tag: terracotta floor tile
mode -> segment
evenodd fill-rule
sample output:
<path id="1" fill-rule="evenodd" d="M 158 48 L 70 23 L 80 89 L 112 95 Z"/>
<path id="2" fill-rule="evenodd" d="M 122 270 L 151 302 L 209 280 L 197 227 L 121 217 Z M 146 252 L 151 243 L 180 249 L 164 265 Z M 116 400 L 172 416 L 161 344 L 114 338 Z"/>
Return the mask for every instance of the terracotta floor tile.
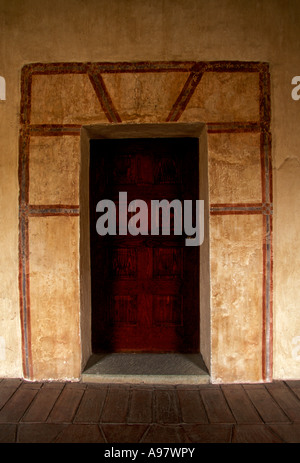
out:
<path id="1" fill-rule="evenodd" d="M 154 411 L 154 422 L 165 424 L 177 423 L 181 422 L 181 418 L 179 413 L 178 400 L 176 393 L 176 390 L 170 390 L 158 389 L 154 391 L 154 399 L 153 403 Z"/>
<path id="2" fill-rule="evenodd" d="M 53 388 L 62 390 L 66 386 L 65 382 L 59 381 L 51 381 L 47 382 L 47 381 L 43 383 L 43 388 L 47 389 L 49 388 Z"/>
<path id="3" fill-rule="evenodd" d="M 235 423 L 235 420 L 226 402 L 221 389 L 211 389 L 207 388 L 207 389 L 200 390 L 202 399 L 207 413 L 208 417 L 210 423 Z"/>
<path id="4" fill-rule="evenodd" d="M 32 403 L 29 408 L 26 412 L 22 419 L 22 422 L 42 422 L 46 421 L 60 394 L 62 389 L 52 388 L 41 388 L 38 392 Z"/>
<path id="5" fill-rule="evenodd" d="M 282 409 L 290 419 L 292 421 L 300 421 L 300 401 L 290 389 L 285 385 L 281 382 L 277 383 L 266 384 L 266 387 L 276 402 Z"/>
<path id="6" fill-rule="evenodd" d="M 16 389 L 24 383 L 22 380 L 23 379 L 15 378 L 3 378 L 0 383 L 0 388 L 7 387 L 13 387 Z"/>
<path id="7" fill-rule="evenodd" d="M 102 433 L 98 425 L 92 424 L 71 424 L 66 426 L 56 438 L 54 442 L 57 443 L 104 443 L 105 441 L 103 437 Z"/>
<path id="8" fill-rule="evenodd" d="M 300 424 L 298 423 L 293 423 L 289 424 L 272 424 L 268 426 L 278 435 L 282 438 L 284 442 L 289 443 L 300 443 Z"/>
<path id="9" fill-rule="evenodd" d="M 268 427 L 262 424 L 260 425 L 254 424 L 248 425 L 235 425 L 233 430 L 232 443 L 282 443 L 283 441 Z"/>
<path id="10" fill-rule="evenodd" d="M 287 384 L 287 385 L 300 400 L 300 381 L 290 380 L 284 382 Z"/>
<path id="11" fill-rule="evenodd" d="M 25 443 L 76 442 L 89 443 L 177 443 L 273 443 L 277 442 L 300 443 L 300 399 L 297 393 L 300 389 L 300 382 L 291 381 L 285 382 L 281 381 L 263 384 L 203 385 L 187 387 L 148 385 L 90 384 L 61 382 L 32 383 L 14 379 L 6 380 L 1 379 L 0 387 L 0 443 L 20 442 Z"/>
<path id="12" fill-rule="evenodd" d="M 109 387 L 108 391 L 101 418 L 100 417 L 101 422 L 112 423 L 123 423 L 126 421 L 127 415 L 129 396 L 129 389 L 120 387 Z"/>
<path id="13" fill-rule="evenodd" d="M 16 436 L 17 424 L 0 424 L 0 444 L 3 443 L 14 443 L 16 439 Z"/>
<path id="14" fill-rule="evenodd" d="M 232 431 L 232 425 L 228 424 L 220 425 L 222 424 L 208 424 L 204 425 L 202 424 L 184 424 L 183 427 L 185 431 L 191 442 L 196 443 L 230 443 Z"/>
<path id="15" fill-rule="evenodd" d="M 20 386 L 21 383 L 15 384 L 17 383 L 11 383 L 10 385 L 7 381 L 5 386 L 3 383 L 2 381 L 0 384 L 0 410 L 13 395 Z"/>
<path id="16" fill-rule="evenodd" d="M 65 387 L 58 398 L 48 418 L 47 422 L 52 423 L 57 423 L 61 422 L 70 423 L 74 416 L 84 392 L 84 389 L 70 388 Z"/>
<path id="17" fill-rule="evenodd" d="M 208 419 L 198 390 L 178 390 L 177 393 L 178 394 L 181 411 L 182 420 L 186 423 L 208 423 Z"/>
<path id="18" fill-rule="evenodd" d="M 271 395 L 267 390 L 264 385 L 260 384 L 261 385 L 245 385 L 244 388 L 255 407 L 265 423 L 285 422 L 289 422 L 289 418 L 287 416 L 278 405 Z"/>
<path id="19" fill-rule="evenodd" d="M 20 386 L 16 391 L 10 398 L 6 403 L 0 412 L 0 422 L 17 422 L 20 420 L 34 398 L 38 391 L 38 389 L 27 389 Z"/>
<path id="20" fill-rule="evenodd" d="M 238 423 L 262 423 L 262 421 L 254 406 L 245 391 L 241 385 L 226 385 L 221 387 L 223 391 L 228 404 L 234 417 Z"/>
<path id="21" fill-rule="evenodd" d="M 171 443 L 189 443 L 191 442 L 189 438 L 185 432 L 182 426 L 176 425 L 167 425 L 151 424 L 141 440 L 142 443 L 166 443 L 164 444 Z"/>
<path id="22" fill-rule="evenodd" d="M 106 388 L 96 388 L 85 390 L 83 397 L 74 419 L 74 423 L 98 423 L 100 419 L 101 414 L 104 404 L 107 392 Z"/>
<path id="23" fill-rule="evenodd" d="M 106 439 L 108 443 L 138 443 L 141 439 L 148 427 L 148 425 L 136 424 L 102 424 L 101 427 Z"/>
<path id="24" fill-rule="evenodd" d="M 35 382 L 27 381 L 23 381 L 22 385 L 22 389 L 40 389 L 43 385 L 43 383 L 41 382 Z"/>
<path id="25" fill-rule="evenodd" d="M 52 443 L 55 439 L 62 431 L 67 425 L 63 424 L 37 423 L 23 423 L 18 425 L 18 443 Z"/>
<path id="26" fill-rule="evenodd" d="M 127 418 L 128 423 L 152 423 L 152 403 L 153 395 L 152 390 L 144 389 L 132 389 L 131 394 L 130 407 L 128 415 L 128 420 Z"/>

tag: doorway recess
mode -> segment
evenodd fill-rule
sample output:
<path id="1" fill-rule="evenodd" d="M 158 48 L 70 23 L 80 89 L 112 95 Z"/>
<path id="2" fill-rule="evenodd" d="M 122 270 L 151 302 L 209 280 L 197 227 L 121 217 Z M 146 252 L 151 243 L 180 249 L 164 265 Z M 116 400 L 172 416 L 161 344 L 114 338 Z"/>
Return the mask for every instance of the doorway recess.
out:
<path id="1" fill-rule="evenodd" d="M 200 383 L 209 381 L 208 371 L 210 366 L 210 316 L 208 206 L 207 150 L 205 125 L 198 123 L 166 123 L 162 124 L 108 124 L 82 127 L 81 134 L 80 208 L 80 272 L 82 367 L 84 380 L 104 382 Z M 163 195 L 171 200 L 183 187 L 184 198 L 192 198 L 189 191 L 185 192 L 184 185 L 196 189 L 196 198 L 204 200 L 204 243 L 196 248 L 182 246 L 183 236 L 175 243 L 160 244 L 156 248 L 146 244 L 139 247 L 138 238 L 134 236 L 129 245 L 122 237 L 120 246 L 115 236 L 113 247 L 108 242 L 99 249 L 99 260 L 95 259 L 96 249 L 90 250 L 96 235 L 93 231 L 95 219 L 92 215 L 96 200 L 101 199 L 114 189 L 133 188 L 133 176 L 135 180 L 134 193 L 146 200 L 153 194 Z M 100 185 L 99 196 L 91 200 L 90 177 L 91 166 L 94 173 L 91 145 L 102 148 L 98 158 L 108 165 L 97 166 L 101 177 L 94 177 L 93 187 Z M 163 145 L 162 156 L 154 161 L 151 153 L 141 156 L 142 146 L 152 146 L 152 153 L 158 138 Z M 116 162 L 119 169 L 108 169 L 116 147 L 122 140 L 126 141 L 126 148 Z M 182 149 L 195 141 L 197 163 L 193 165 L 191 151 Z M 181 156 L 176 164 L 172 155 L 177 144 L 181 146 Z M 122 282 L 118 277 L 108 286 L 116 269 L 128 280 Z M 105 161 L 102 146 L 113 146 Z M 148 281 L 145 277 L 146 262 L 150 263 Z M 112 188 L 112 173 L 118 179 Z M 187 265 L 194 259 L 194 271 Z M 149 331 L 149 317 L 154 330 Z M 171 273 L 165 273 L 168 266 L 173 269 Z M 162 172 L 166 180 L 160 183 Z M 92 271 L 96 266 L 97 270 L 96 278 Z M 189 172 L 194 181 L 188 181 Z M 145 300 L 149 306 L 145 311 Z M 124 171 L 127 175 L 124 184 Z M 119 263 L 114 268 L 113 262 Z"/>

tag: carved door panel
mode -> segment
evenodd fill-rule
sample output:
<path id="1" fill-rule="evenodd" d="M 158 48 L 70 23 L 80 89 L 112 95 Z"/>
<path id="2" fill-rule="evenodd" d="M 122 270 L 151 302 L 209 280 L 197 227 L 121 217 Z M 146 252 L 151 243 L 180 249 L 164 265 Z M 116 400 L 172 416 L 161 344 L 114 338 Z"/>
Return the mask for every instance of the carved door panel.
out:
<path id="1" fill-rule="evenodd" d="M 93 352 L 107 351 L 112 352 L 199 352 L 199 247 L 185 246 L 185 235 L 174 235 L 174 215 L 171 208 L 170 235 L 164 235 L 161 222 L 158 235 L 151 235 L 151 200 L 171 200 L 199 199 L 198 192 L 198 140 L 191 138 L 167 139 L 138 139 L 92 140 L 90 162 L 90 217 L 92 308 L 92 338 Z M 143 200 L 148 205 L 147 220 L 142 214 L 138 223 L 141 233 L 135 236 L 129 234 L 120 235 L 118 231 L 121 224 L 119 218 L 119 210 L 135 199 Z M 103 199 L 113 200 L 116 205 L 117 236 L 100 236 L 96 231 L 96 222 L 100 215 L 96 210 L 97 202 Z M 127 193 L 127 204 L 119 204 L 119 192 Z M 136 212 L 128 212 L 127 221 L 136 215 Z"/>

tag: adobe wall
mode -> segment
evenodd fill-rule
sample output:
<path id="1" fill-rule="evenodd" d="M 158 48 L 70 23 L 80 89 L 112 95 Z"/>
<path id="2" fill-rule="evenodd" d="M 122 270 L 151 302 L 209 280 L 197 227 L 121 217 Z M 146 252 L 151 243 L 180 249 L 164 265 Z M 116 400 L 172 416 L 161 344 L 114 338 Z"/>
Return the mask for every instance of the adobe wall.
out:
<path id="1" fill-rule="evenodd" d="M 257 2 L 221 1 L 86 1 L 2 1 L 1 12 L 0 74 L 6 78 L 6 101 L 0 101 L 1 184 L 0 331 L 0 376 L 26 376 L 35 379 L 79 379 L 81 370 L 79 243 L 79 190 L 80 132 L 75 131 L 84 124 L 110 122 L 118 116 L 122 122 L 160 122 L 173 119 L 182 122 L 200 121 L 208 124 L 211 262 L 211 377 L 214 382 L 262 381 L 274 378 L 300 378 L 300 316 L 298 311 L 300 254 L 297 245 L 300 223 L 297 213 L 299 209 L 299 102 L 291 98 L 291 78 L 299 73 L 299 1 L 263 1 Z M 49 63 L 99 63 L 102 80 L 91 79 L 87 70 L 59 73 L 49 72 Z M 184 63 L 182 69 L 148 70 L 157 62 L 169 63 L 174 61 Z M 204 68 L 193 68 L 194 63 L 231 62 L 231 69 Z M 119 64 L 114 67 L 115 72 L 105 72 L 100 63 L 131 63 L 130 72 Z M 46 124 L 59 127 L 72 124 L 73 128 L 55 134 L 41 127 Z M 236 61 L 259 63 L 257 69 L 237 68 Z M 100 103 L 103 87 L 109 92 L 108 107 Z M 29 63 L 43 63 L 39 73 L 33 74 Z M 183 89 L 190 91 L 195 83 L 193 95 L 185 103 Z M 136 62 L 143 62 L 143 72 L 134 67 Z M 173 108 L 180 94 L 182 104 Z M 19 198 L 19 184 L 25 196 Z M 271 154 L 273 166 L 270 170 L 269 158 Z"/>

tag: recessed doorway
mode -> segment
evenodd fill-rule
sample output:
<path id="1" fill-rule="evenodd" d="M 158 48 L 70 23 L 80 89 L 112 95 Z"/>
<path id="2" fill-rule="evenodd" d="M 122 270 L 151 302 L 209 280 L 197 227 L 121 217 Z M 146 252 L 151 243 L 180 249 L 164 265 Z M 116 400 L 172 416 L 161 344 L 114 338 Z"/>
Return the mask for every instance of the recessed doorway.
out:
<path id="1" fill-rule="evenodd" d="M 117 353 L 201 355 L 208 370 L 210 365 L 210 300 L 209 277 L 208 210 L 207 158 L 206 133 L 204 124 L 165 123 L 161 124 L 119 124 L 83 127 L 82 132 L 82 148 L 80 192 L 81 206 L 80 240 L 82 365 L 90 364 L 93 354 L 107 355 Z M 190 237 L 184 232 L 180 235 L 174 231 L 177 210 L 170 208 L 170 233 L 164 233 L 161 215 L 159 217 L 159 233 L 153 236 L 151 232 L 152 219 L 150 201 L 167 199 L 170 204 L 175 199 L 182 203 L 189 199 L 193 205 L 193 227 L 195 223 L 196 200 L 204 199 L 205 207 L 205 238 L 202 246 L 187 246 L 186 242 Z M 147 206 L 148 223 L 139 208 L 127 211 L 127 221 L 135 217 L 140 234 L 119 233 L 120 220 L 120 192 L 126 192 L 126 207 L 138 200 L 142 200 Z M 115 204 L 116 233 L 100 236 L 96 228 L 97 221 L 101 215 L 96 204 L 105 199 Z"/>

